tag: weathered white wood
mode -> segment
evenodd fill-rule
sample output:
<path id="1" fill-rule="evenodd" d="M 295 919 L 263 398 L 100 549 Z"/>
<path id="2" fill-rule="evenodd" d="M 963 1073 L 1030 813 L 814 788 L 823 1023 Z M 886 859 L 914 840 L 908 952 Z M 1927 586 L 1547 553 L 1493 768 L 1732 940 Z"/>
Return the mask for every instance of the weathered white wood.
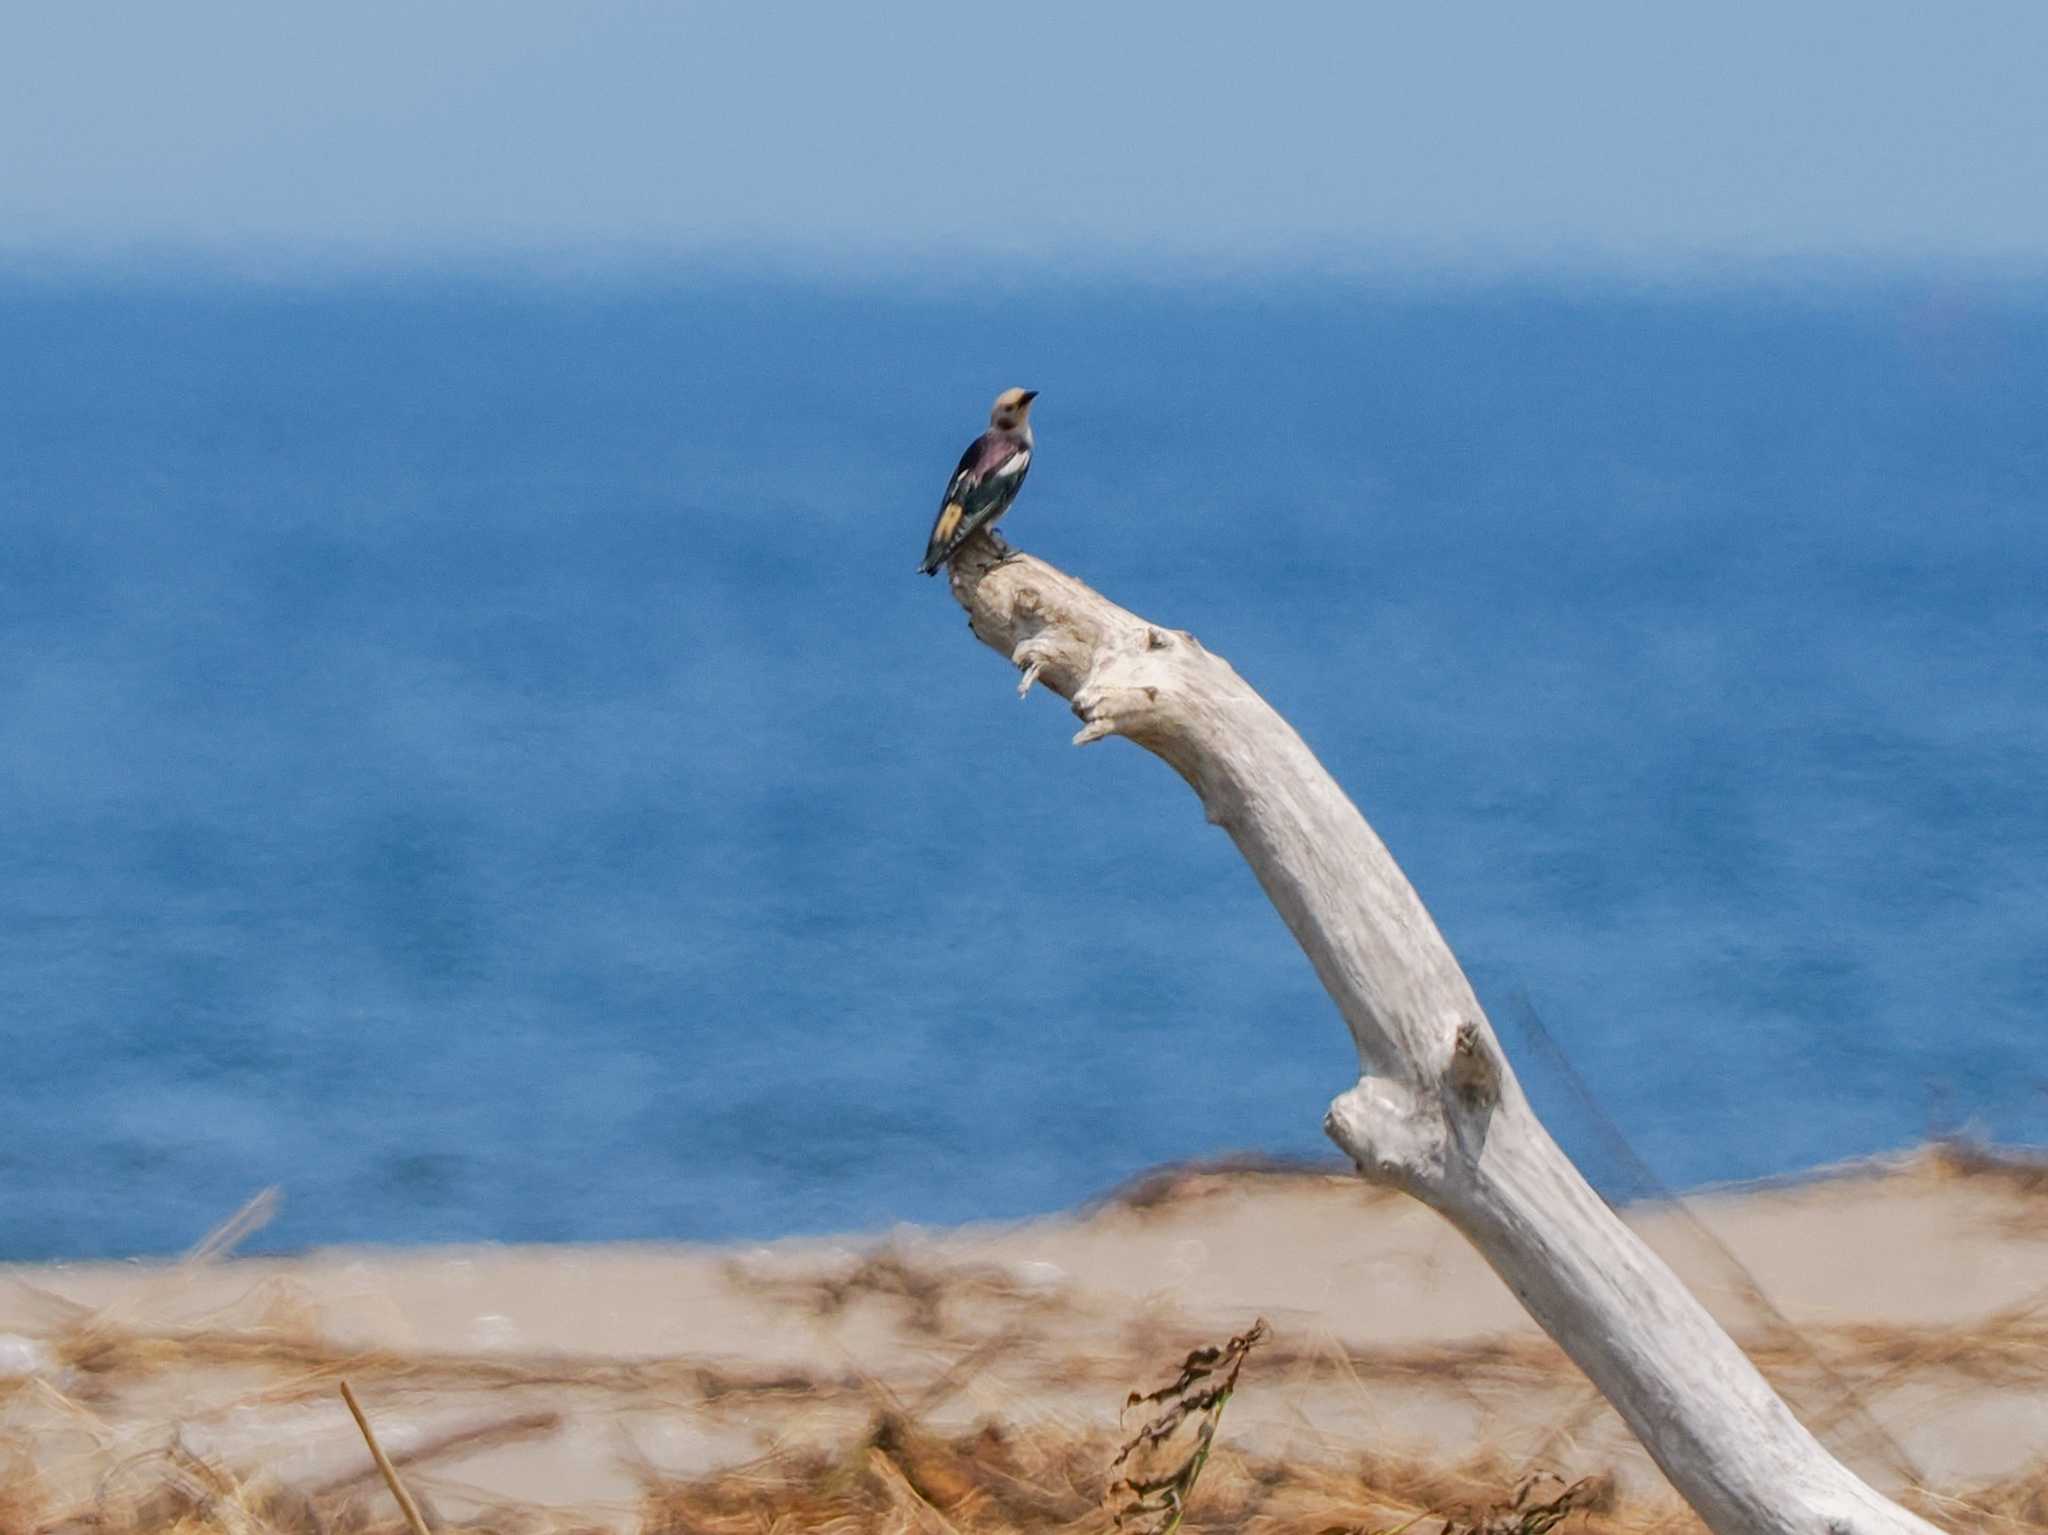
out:
<path id="1" fill-rule="evenodd" d="M 1047 564 L 978 536 L 956 555 L 949 580 L 977 635 L 1034 680 L 1069 700 L 1082 725 L 1076 745 L 1120 734 L 1164 759 L 1196 790 L 1211 821 L 1228 830 L 1345 1017 L 1360 1053 L 1361 1079 L 1330 1106 L 1324 1128 L 1366 1176 L 1401 1188 L 1451 1220 L 1617 1409 L 1669 1479 L 1718 1535 L 1932 1535 L 1934 1527 L 1872 1490 L 1827 1453 L 1672 1272 L 1603 1203 L 1536 1119 L 1461 968 L 1414 890 L 1375 833 L 1291 727 L 1221 659 L 1187 634 L 1148 623 Z"/>

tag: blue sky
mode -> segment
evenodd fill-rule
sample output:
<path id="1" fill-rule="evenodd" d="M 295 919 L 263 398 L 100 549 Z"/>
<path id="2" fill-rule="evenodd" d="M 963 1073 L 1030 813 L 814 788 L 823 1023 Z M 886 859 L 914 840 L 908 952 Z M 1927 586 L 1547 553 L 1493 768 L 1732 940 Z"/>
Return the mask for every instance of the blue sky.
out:
<path id="1" fill-rule="evenodd" d="M 176 253 L 204 260 L 394 264 L 474 260 L 765 259 L 831 268 L 962 262 L 1147 268 L 1282 263 L 1651 270 L 1811 261 L 2038 271 L 2048 254 L 2048 4 L 1492 5 L 813 4 L 366 0 L 344 6 L 215 0 L 122 4 L 10 5 L 0 28 L 0 250 L 17 258 L 102 260 Z"/>

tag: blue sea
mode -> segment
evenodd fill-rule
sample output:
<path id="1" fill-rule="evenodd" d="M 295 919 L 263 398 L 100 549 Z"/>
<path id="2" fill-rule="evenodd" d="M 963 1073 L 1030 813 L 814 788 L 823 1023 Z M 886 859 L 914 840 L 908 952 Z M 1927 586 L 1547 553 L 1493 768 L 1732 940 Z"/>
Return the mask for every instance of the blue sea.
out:
<path id="1" fill-rule="evenodd" d="M 1333 277 L 1156 284 L 1052 277 L 1006 288 L 725 274 L 561 280 L 445 275 L 300 283 L 14 275 L 0 292 L 0 1260 L 177 1252 L 267 1184 L 286 1194 L 257 1251 L 354 1241 L 728 1239 L 1018 1216 L 1070 1206 L 1155 1163 L 1237 1150 L 1321 1155 L 1320 1114 L 1357 1071 L 1342 1023 L 1241 861 L 1172 772 L 1123 741 L 1074 751 L 1070 715 L 970 637 L 943 584 L 913 575 L 945 476 L 1002 386 L 1041 389 L 1032 479 L 1005 526 L 1013 541 L 1222 653 L 1295 724 L 1389 842 L 1467 966 L 1559 1138 L 1617 1198 L 1644 1191 L 1622 1141 L 1668 1188 L 1786 1173 L 1951 1134 L 2048 1141 L 2048 290 L 1932 278 L 1826 285 L 1405 284 Z"/>

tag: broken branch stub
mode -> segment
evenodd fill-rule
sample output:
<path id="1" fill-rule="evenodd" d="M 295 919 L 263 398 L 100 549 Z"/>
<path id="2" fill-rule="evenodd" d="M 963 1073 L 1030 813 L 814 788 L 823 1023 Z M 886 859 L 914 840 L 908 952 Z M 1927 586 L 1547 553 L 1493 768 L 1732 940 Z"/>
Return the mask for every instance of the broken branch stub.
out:
<path id="1" fill-rule="evenodd" d="M 1077 745 L 1122 735 L 1163 759 L 1197 792 L 1211 821 L 1228 831 L 1340 1010 L 1359 1050 L 1360 1080 L 1330 1105 L 1324 1128 L 1366 1176 L 1403 1189 L 1457 1225 L 1537 1320 L 1600 1388 L 1678 1490 L 1718 1535 L 1932 1535 L 1934 1527 L 1875 1492 L 1827 1454 L 1680 1281 L 1607 1207 L 1537 1121 L 1461 968 L 1387 848 L 1292 728 L 1224 661 L 1187 634 L 1146 622 L 1056 568 L 978 535 L 955 555 L 948 580 L 976 635 L 1070 705 L 1081 721 Z"/>

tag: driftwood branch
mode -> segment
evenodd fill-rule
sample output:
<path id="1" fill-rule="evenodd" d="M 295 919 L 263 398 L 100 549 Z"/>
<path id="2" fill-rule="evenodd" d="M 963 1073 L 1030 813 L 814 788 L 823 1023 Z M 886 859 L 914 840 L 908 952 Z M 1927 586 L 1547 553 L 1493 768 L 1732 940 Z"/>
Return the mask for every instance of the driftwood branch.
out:
<path id="1" fill-rule="evenodd" d="M 1163 759 L 1196 791 L 1211 821 L 1228 831 L 1341 1011 L 1359 1050 L 1360 1080 L 1330 1105 L 1324 1129 L 1368 1177 L 1404 1190 L 1454 1223 L 1615 1407 L 1669 1479 L 1717 1535 L 1932 1535 L 1933 1527 L 1869 1488 L 1826 1452 L 1686 1288 L 1593 1191 L 1534 1115 L 1467 978 L 1413 888 L 1373 830 L 1291 727 L 1229 665 L 1188 634 L 1149 623 L 1047 564 L 977 536 L 955 556 L 949 581 L 976 634 L 1035 682 L 1068 700 L 1081 722 L 1076 745 L 1121 735 Z"/>

